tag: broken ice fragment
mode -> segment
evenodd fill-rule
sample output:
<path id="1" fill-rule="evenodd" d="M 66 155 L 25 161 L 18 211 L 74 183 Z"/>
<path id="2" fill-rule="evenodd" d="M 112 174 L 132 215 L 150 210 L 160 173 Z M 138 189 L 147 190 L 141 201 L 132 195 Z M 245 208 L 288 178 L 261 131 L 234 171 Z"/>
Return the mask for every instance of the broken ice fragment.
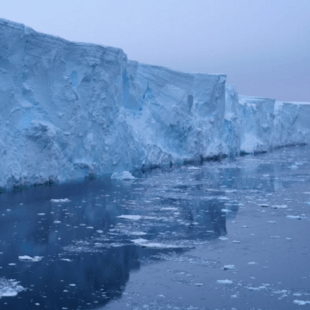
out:
<path id="1" fill-rule="evenodd" d="M 120 180 L 130 180 L 137 179 L 128 171 L 125 171 L 121 172 L 116 172 L 112 174 L 111 179 Z"/>
<path id="2" fill-rule="evenodd" d="M 301 220 L 301 216 L 287 215 L 286 217 L 290 219 L 296 219 Z"/>
<path id="3" fill-rule="evenodd" d="M 288 208 L 287 205 L 273 205 L 272 208 L 277 209 L 284 209 Z"/>
<path id="4" fill-rule="evenodd" d="M 217 283 L 222 284 L 230 284 L 234 283 L 230 280 L 226 279 L 224 280 L 217 280 Z"/>
<path id="5" fill-rule="evenodd" d="M 226 241 L 224 240 L 228 240 L 228 238 L 226 237 L 219 237 L 219 240 Z"/>
<path id="6" fill-rule="evenodd" d="M 19 260 L 27 262 L 37 262 L 41 261 L 43 257 L 39 256 L 30 257 L 30 256 L 25 255 L 23 256 L 18 256 Z"/>
<path id="7" fill-rule="evenodd" d="M 136 221 L 141 219 L 141 216 L 139 215 L 121 215 L 119 216 L 118 217 L 118 218 L 123 219 L 134 220 Z"/>
<path id="8" fill-rule="evenodd" d="M 225 209 L 221 209 L 221 212 L 227 213 L 232 211 L 231 210 Z"/>
<path id="9" fill-rule="evenodd" d="M 71 201 L 67 198 L 63 198 L 65 199 L 51 199 L 51 202 L 58 203 L 62 203 L 69 202 Z"/>
<path id="10" fill-rule="evenodd" d="M 310 301 L 296 300 L 292 301 L 296 304 L 301 305 L 305 305 L 310 304 Z"/>

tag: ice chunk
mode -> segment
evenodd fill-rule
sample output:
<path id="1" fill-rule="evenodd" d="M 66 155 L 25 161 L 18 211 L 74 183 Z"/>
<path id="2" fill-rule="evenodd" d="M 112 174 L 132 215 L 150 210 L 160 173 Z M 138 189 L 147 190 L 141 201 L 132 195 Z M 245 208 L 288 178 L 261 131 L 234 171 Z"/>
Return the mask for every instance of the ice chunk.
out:
<path id="1" fill-rule="evenodd" d="M 18 256 L 19 260 L 27 262 L 37 262 L 41 261 L 43 257 L 39 256 L 29 257 L 31 256 L 24 255 L 22 256 Z"/>
<path id="2" fill-rule="evenodd" d="M 221 269 L 226 270 L 230 270 L 235 268 L 235 266 L 233 265 L 223 265 L 225 266 Z"/>
<path id="3" fill-rule="evenodd" d="M 225 241 L 229 239 L 226 237 L 221 237 L 223 236 L 219 237 L 219 240 Z"/>
<path id="4" fill-rule="evenodd" d="M 67 198 L 63 198 L 65 199 L 51 199 L 51 202 L 58 203 L 64 203 L 69 202 L 71 201 Z"/>
<path id="5" fill-rule="evenodd" d="M 310 301 L 296 300 L 292 301 L 296 304 L 301 306 L 304 305 L 310 304 Z"/>
<path id="6" fill-rule="evenodd" d="M 121 215 L 119 216 L 118 217 L 118 218 L 123 219 L 133 220 L 136 221 L 141 219 L 142 217 L 139 215 Z"/>
<path id="7" fill-rule="evenodd" d="M 301 220 L 301 216 L 296 215 L 298 216 L 292 215 L 287 215 L 286 217 L 290 219 L 296 219 Z"/>
<path id="8" fill-rule="evenodd" d="M 226 279 L 224 280 L 217 280 L 217 283 L 222 284 L 232 284 L 233 282 L 233 281 Z"/>
<path id="9" fill-rule="evenodd" d="M 3 297 L 13 297 L 17 296 L 18 293 L 24 290 L 24 286 L 23 288 L 20 284 L 19 286 L 19 282 L 12 280 L 8 280 L 4 278 L 0 278 L 0 298 Z"/>
<path id="10" fill-rule="evenodd" d="M 149 242 L 148 240 L 141 238 L 137 239 L 130 240 L 134 243 L 134 244 L 149 248 L 164 249 L 180 248 L 179 247 L 179 246 L 168 244 L 159 243 Z"/>
<path id="11" fill-rule="evenodd" d="M 273 205 L 272 208 L 277 209 L 287 209 L 288 208 L 287 205 Z"/>
<path id="12" fill-rule="evenodd" d="M 122 180 L 130 180 L 137 179 L 128 171 L 125 171 L 121 172 L 116 172 L 112 174 L 111 179 Z"/>

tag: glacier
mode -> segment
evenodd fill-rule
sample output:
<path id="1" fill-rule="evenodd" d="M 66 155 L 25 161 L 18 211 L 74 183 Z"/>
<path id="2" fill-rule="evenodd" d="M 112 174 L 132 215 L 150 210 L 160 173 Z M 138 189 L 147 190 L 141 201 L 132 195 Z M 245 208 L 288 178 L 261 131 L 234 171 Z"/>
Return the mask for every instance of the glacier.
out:
<path id="1" fill-rule="evenodd" d="M 53 182 L 66 182 L 83 178 L 161 166 L 165 166 L 250 153 L 265 152 L 277 147 L 310 143 L 310 103 L 278 102 L 273 99 L 243 96 L 239 95 L 233 86 L 226 84 L 226 75 L 220 75 L 185 73 L 129 60 L 122 49 L 91 44 L 72 42 L 56 37 L 39 33 L 24 25 L 0 19 L 0 173 L 0 189 Z"/>

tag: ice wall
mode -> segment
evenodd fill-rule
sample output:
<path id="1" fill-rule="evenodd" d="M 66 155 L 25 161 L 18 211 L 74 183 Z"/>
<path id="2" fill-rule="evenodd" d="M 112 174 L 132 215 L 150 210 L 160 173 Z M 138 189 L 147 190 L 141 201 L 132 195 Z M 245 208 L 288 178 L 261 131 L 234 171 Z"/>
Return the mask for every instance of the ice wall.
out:
<path id="1" fill-rule="evenodd" d="M 1 108 L 0 121 L 0 187 L 26 185 L 56 180 L 65 181 L 82 177 L 135 169 L 144 166 L 164 165 L 204 156 L 212 156 L 220 153 L 222 144 L 221 133 L 225 107 L 225 76 L 201 74 L 185 74 L 162 68 L 144 65 L 129 61 L 121 49 L 95 45 L 69 42 L 62 39 L 38 33 L 22 25 L 0 19 L 0 104 Z"/>
<path id="2" fill-rule="evenodd" d="M 275 128 L 272 135 L 273 143 L 274 147 L 280 147 L 284 145 L 309 144 L 310 140 L 310 103 L 295 102 L 291 103 L 287 102 L 276 102 L 275 107 L 275 119 L 274 124 Z"/>
<path id="3" fill-rule="evenodd" d="M 120 111 L 123 95 L 123 71 L 127 64 L 127 56 L 119 49 L 88 44 L 73 43 L 54 37 L 38 33 L 22 25 L 0 20 L 0 104 L 1 108 L 0 121 L 0 186 L 7 186 L 40 183 L 50 180 L 66 181 L 95 173 L 100 174 L 139 166 L 138 156 L 141 148 L 135 141 Z"/>
<path id="4" fill-rule="evenodd" d="M 166 68 L 142 64 L 129 60 L 121 49 L 88 44 L 70 42 L 59 38 L 38 33 L 23 25 L 0 19 L 0 188 L 56 181 L 63 182 L 80 178 L 148 167 L 165 165 L 226 155 L 267 151 L 273 147 L 309 142 L 310 114 L 310 104 L 294 103 L 279 103 L 272 99 L 239 96 L 234 87 L 225 84 L 226 77 L 222 75 L 194 74 L 177 72 Z"/>

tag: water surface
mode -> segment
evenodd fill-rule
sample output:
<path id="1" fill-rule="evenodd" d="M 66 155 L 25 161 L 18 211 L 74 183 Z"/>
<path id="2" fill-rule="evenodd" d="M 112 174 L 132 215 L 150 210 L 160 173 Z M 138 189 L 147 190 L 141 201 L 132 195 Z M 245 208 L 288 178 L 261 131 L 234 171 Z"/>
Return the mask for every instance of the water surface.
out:
<path id="1" fill-rule="evenodd" d="M 310 147 L 296 147 L 277 150 L 268 154 L 207 163 L 201 166 L 187 166 L 156 170 L 143 174 L 136 174 L 137 179 L 132 181 L 122 181 L 102 179 L 47 187 L 30 188 L 18 193 L 10 192 L 0 195 L 0 297 L 0 309 L 231 309 L 297 309 L 310 307 L 309 228 L 310 202 Z"/>

